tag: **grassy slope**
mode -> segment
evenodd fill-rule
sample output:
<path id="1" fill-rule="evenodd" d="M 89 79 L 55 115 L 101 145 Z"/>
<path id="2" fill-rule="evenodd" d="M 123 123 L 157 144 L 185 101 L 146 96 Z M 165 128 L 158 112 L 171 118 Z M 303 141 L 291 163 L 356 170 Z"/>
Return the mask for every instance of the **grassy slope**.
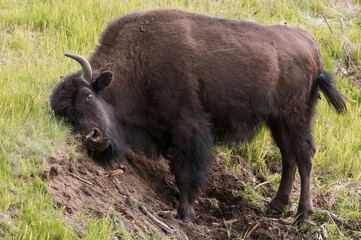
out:
<path id="1" fill-rule="evenodd" d="M 110 20 L 118 16 L 135 11 L 160 7 L 174 7 L 219 17 L 248 20 L 266 24 L 276 24 L 281 21 L 293 26 L 300 26 L 310 31 L 319 42 L 325 59 L 327 69 L 333 71 L 339 60 L 344 66 L 345 60 L 342 44 L 343 40 L 338 18 L 343 17 L 345 24 L 345 35 L 349 42 L 348 48 L 354 60 L 353 70 L 358 74 L 361 68 L 361 31 L 360 0 L 348 1 L 304 0 L 295 1 L 277 0 L 267 1 L 263 0 L 175 1 L 107 1 L 93 0 L 75 1 L 69 0 L 45 1 L 8 1 L 0 0 L 0 237 L 59 239 L 77 237 L 74 228 L 61 221 L 61 211 L 55 210 L 47 193 L 47 186 L 37 175 L 46 165 L 46 157 L 63 148 L 69 156 L 76 158 L 79 154 L 75 151 L 77 143 L 68 137 L 70 129 L 52 117 L 48 101 L 49 94 L 61 75 L 65 75 L 79 69 L 77 65 L 63 57 L 63 52 L 73 52 L 89 57 L 98 41 L 101 32 Z M 319 103 L 314 133 L 319 151 L 315 161 L 314 191 L 335 196 L 334 202 L 330 203 L 330 210 L 343 217 L 355 221 L 361 221 L 360 198 L 361 164 L 361 133 L 360 108 L 361 96 L 359 91 L 350 80 L 352 76 L 338 76 L 338 86 L 351 101 L 350 110 L 345 116 L 337 116 L 324 100 Z M 280 178 L 279 174 L 271 174 L 267 169 L 265 161 L 270 158 L 280 159 L 279 152 L 274 146 L 267 130 L 262 130 L 253 143 L 224 150 L 229 154 L 228 161 L 235 171 L 242 167 L 232 164 L 232 156 L 236 154 L 247 156 L 252 166 L 260 168 L 275 190 Z M 108 219 L 94 219 L 87 220 L 88 239 L 97 239 L 101 236 L 110 238 L 116 230 L 120 234 L 127 234 L 119 224 L 109 224 Z M 326 16 L 336 36 L 335 40 L 320 13 Z M 338 238 L 338 233 L 331 224 L 328 228 L 334 238 Z"/>

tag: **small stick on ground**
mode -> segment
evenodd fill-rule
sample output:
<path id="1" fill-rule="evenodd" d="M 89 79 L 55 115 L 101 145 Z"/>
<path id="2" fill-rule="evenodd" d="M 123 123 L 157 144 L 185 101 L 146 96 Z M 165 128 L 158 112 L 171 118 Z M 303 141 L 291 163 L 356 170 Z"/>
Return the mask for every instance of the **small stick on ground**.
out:
<path id="1" fill-rule="evenodd" d="M 258 189 L 257 188 L 268 183 L 271 183 L 269 181 L 265 181 L 265 182 L 259 184 L 254 187 L 254 189 Z"/>
<path id="2" fill-rule="evenodd" d="M 333 219 L 330 213 L 328 212 L 323 213 L 325 214 L 325 217 L 328 221 L 329 222 L 332 224 L 334 224 L 337 230 L 340 234 L 342 236 L 344 236 L 343 233 L 342 233 Z"/>
<path id="3" fill-rule="evenodd" d="M 111 177 L 114 183 L 118 184 L 119 182 L 115 177 L 115 176 L 123 174 L 124 171 L 122 169 L 118 169 L 113 171 L 112 171 L 108 173 L 106 173 L 104 174 L 108 177 Z"/>
<path id="4" fill-rule="evenodd" d="M 288 220 L 281 218 L 280 219 L 276 219 L 276 221 L 280 222 L 281 224 L 288 225 L 292 225 L 293 223 L 293 221 Z"/>
<path id="5" fill-rule="evenodd" d="M 79 180 L 92 186 L 94 186 L 94 184 L 76 175 L 71 173 L 69 173 L 70 175 Z"/>
<path id="6" fill-rule="evenodd" d="M 260 224 L 259 221 L 250 231 L 246 236 L 245 239 L 249 238 L 251 234 Z"/>
<path id="7" fill-rule="evenodd" d="M 172 233 L 175 231 L 164 223 L 159 220 L 146 209 L 145 206 L 141 205 L 139 205 L 139 209 L 146 215 L 149 217 L 157 224 L 162 228 L 167 231 L 167 232 Z"/>
<path id="8" fill-rule="evenodd" d="M 337 216 L 337 215 L 325 210 L 317 208 L 314 209 L 320 212 L 324 213 L 326 218 L 332 220 L 331 222 L 335 223 L 334 224 L 338 223 L 352 230 L 355 230 L 349 225 L 348 221 L 339 216 Z"/>
<path id="9" fill-rule="evenodd" d="M 327 20 L 325 16 L 323 15 L 325 14 L 321 14 L 328 26 L 330 31 L 331 31 L 332 34 L 334 39 L 336 40 L 336 38 Z"/>
<path id="10" fill-rule="evenodd" d="M 327 231 L 325 227 L 325 223 L 321 225 L 320 228 L 320 229 L 323 239 L 328 239 L 329 236 L 328 235 Z"/>
<path id="11" fill-rule="evenodd" d="M 113 171 L 112 171 L 108 173 L 105 174 L 109 177 L 123 174 L 124 171 L 122 169 L 118 169 Z"/>
<path id="12" fill-rule="evenodd" d="M 346 43 L 345 38 L 346 40 L 344 33 L 344 25 L 343 20 L 344 19 L 340 18 L 340 22 L 343 38 L 343 46 L 345 54 L 347 67 L 348 69 L 350 66 L 350 57 L 348 55 L 348 51 L 346 45 Z"/>
<path id="13" fill-rule="evenodd" d="M 113 182 L 117 184 L 120 183 L 115 177 L 116 176 L 109 176 L 112 178 Z"/>

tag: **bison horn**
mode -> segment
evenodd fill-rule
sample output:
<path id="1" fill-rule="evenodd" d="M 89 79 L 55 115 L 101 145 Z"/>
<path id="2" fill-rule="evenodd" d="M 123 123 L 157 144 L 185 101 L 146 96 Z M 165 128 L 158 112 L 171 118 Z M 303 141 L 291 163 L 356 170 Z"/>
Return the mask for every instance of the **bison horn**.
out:
<path id="1" fill-rule="evenodd" d="M 81 56 L 73 54 L 67 53 L 65 53 L 65 56 L 69 57 L 77 61 L 82 67 L 82 73 L 81 78 L 86 82 L 89 84 L 90 84 L 92 76 L 92 69 L 90 64 L 86 59 Z"/>

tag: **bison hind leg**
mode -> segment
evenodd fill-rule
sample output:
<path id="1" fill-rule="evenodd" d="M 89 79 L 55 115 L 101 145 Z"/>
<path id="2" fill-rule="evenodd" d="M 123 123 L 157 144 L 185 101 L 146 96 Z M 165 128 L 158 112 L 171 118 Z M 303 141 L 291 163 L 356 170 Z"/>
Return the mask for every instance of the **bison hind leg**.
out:
<path id="1" fill-rule="evenodd" d="M 268 213 L 283 213 L 288 206 L 290 205 L 291 201 L 291 193 L 297 167 L 296 158 L 291 142 L 292 136 L 291 136 L 286 124 L 283 121 L 270 119 L 268 123 L 270 129 L 274 140 L 278 146 L 281 152 L 282 158 L 282 172 L 281 179 L 278 191 L 275 198 L 271 201 L 269 206 Z"/>
<path id="2" fill-rule="evenodd" d="M 304 121 L 296 123 L 294 122 L 290 122 L 289 119 L 284 120 L 278 119 L 275 120 L 271 119 L 267 122 L 270 128 L 274 139 L 280 149 L 282 156 L 282 175 L 278 191 L 274 199 L 270 203 L 270 208 L 278 212 L 283 212 L 286 206 L 290 205 L 290 197 L 297 167 L 298 167 L 301 180 L 301 192 L 299 201 L 299 205 L 296 217 L 296 222 L 307 222 L 313 212 L 312 200 L 310 192 L 311 186 L 311 176 L 313 164 L 313 160 L 316 150 L 315 144 L 311 132 L 311 127 L 310 120 L 305 122 Z"/>

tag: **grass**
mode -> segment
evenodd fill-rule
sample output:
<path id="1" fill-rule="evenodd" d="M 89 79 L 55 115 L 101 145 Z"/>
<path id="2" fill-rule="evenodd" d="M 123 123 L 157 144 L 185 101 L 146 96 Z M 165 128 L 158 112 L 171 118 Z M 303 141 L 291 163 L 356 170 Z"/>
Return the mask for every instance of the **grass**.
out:
<path id="1" fill-rule="evenodd" d="M 54 204 L 47 192 L 47 184 L 37 176 L 47 164 L 47 157 L 59 149 L 65 149 L 67 155 L 75 158 L 81 154 L 76 151 L 77 142 L 68 138 L 71 129 L 54 118 L 51 112 L 48 99 L 52 89 L 62 75 L 66 75 L 78 70 L 78 66 L 62 57 L 64 52 L 72 52 L 88 57 L 92 54 L 102 31 L 110 21 L 116 17 L 135 11 L 163 7 L 172 7 L 224 18 L 241 19 L 267 24 L 275 24 L 286 21 L 288 25 L 302 27 L 311 32 L 319 42 L 325 61 L 327 69 L 335 73 L 340 73 L 340 67 L 346 68 L 345 54 L 343 46 L 345 37 L 349 56 L 353 59 L 352 67 L 346 75 L 337 74 L 339 89 L 350 99 L 349 112 L 344 115 L 336 115 L 324 100 L 319 103 L 317 109 L 318 113 L 314 123 L 314 136 L 319 150 L 315 160 L 313 192 L 317 196 L 322 193 L 332 196 L 334 200 L 324 204 L 336 214 L 352 222 L 361 222 L 360 192 L 361 184 L 361 128 L 360 113 L 361 94 L 353 82 L 361 72 L 361 16 L 360 12 L 361 4 L 360 0 L 300 0 L 296 1 L 278 0 L 246 0 L 242 1 L 228 0 L 208 1 L 182 0 L 136 1 L 64 0 L 11 0 L 0 0 L 0 238 L 11 239 L 73 239 L 78 237 L 75 228 L 62 220 L 62 211 L 54 208 Z M 226 149 L 219 147 L 214 152 L 226 153 L 224 159 L 234 172 L 241 171 L 242 167 L 235 159 L 240 156 L 247 159 L 250 169 L 257 169 L 269 181 L 271 189 L 276 190 L 281 175 L 268 171 L 269 160 L 280 162 L 280 153 L 273 143 L 267 130 L 263 129 L 252 143 Z M 120 236 L 131 239 L 136 237 L 123 228 L 120 216 L 116 221 L 109 216 L 102 219 L 91 218 L 85 220 L 88 231 L 85 238 L 90 239 L 110 239 Z M 350 236 L 349 231 L 327 223 L 326 227 L 332 239 Z M 262 205 L 265 201 L 262 195 L 262 187 L 255 191 L 250 188 L 247 196 L 257 200 Z M 345 24 L 345 36 L 342 35 L 339 22 L 341 16 Z M 321 14 L 326 17 L 335 35 L 334 39 Z M 145 234 L 142 238 L 157 238 Z"/>

